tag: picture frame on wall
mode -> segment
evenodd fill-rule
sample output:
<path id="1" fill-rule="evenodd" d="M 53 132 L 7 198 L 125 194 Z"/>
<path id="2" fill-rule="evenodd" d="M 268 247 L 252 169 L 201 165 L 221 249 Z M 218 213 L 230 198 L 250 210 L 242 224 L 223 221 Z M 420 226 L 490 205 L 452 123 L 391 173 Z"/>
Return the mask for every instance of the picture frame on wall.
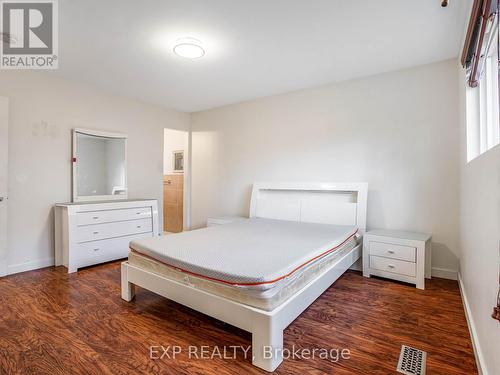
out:
<path id="1" fill-rule="evenodd" d="M 172 156 L 173 164 L 173 172 L 176 173 L 183 173 L 184 171 L 184 150 L 180 150 L 176 151 L 173 151 L 173 158 Z"/>

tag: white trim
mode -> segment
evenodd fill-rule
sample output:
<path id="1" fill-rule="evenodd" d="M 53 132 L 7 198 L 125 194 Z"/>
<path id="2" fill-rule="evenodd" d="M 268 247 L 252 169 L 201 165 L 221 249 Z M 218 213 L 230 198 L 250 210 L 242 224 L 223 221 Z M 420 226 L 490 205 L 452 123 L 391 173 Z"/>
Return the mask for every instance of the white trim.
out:
<path id="1" fill-rule="evenodd" d="M 458 271 L 456 270 L 446 268 L 436 267 L 432 267 L 432 277 L 442 278 L 447 279 L 454 280 L 458 280 Z"/>
<path id="2" fill-rule="evenodd" d="M 43 259 L 12 265 L 7 265 L 7 274 L 10 275 L 22 272 L 30 271 L 46 267 L 54 266 L 55 262 L 54 256 L 50 258 Z"/>
<path id="3" fill-rule="evenodd" d="M 8 150 L 9 146 L 8 142 L 9 124 L 9 98 L 0 96 L 0 124 L 0 137 L 2 140 L 0 147 L 0 196 L 4 198 L 0 205 L 0 277 L 7 274 L 8 242 L 8 196 L 9 192 L 8 185 L 8 171 L 9 167 L 8 162 Z"/>
<path id="4" fill-rule="evenodd" d="M 0 202 L 0 277 L 7 275 L 7 257 L 9 253 L 9 236 L 8 231 L 9 209 L 9 186 L 8 182 L 9 176 L 9 112 L 10 108 L 9 103 L 9 98 L 0 95 L 0 140 L 0 195 L 2 198 L 2 202 Z"/>
<path id="5" fill-rule="evenodd" d="M 184 221 L 183 226 L 185 231 L 187 230 L 191 230 L 191 198 L 192 164 L 191 162 L 192 158 L 192 135 L 191 131 L 187 131 L 188 143 L 187 152 L 184 156 L 184 170 L 184 191 L 183 196 L 184 202 Z"/>
<path id="6" fill-rule="evenodd" d="M 8 269 L 7 262 L 6 260 L 4 261 L 0 261 L 0 277 L 7 276 L 8 274 Z"/>
<path id="7" fill-rule="evenodd" d="M 74 132 L 80 133 L 92 136 L 96 136 L 110 138 L 128 138 L 128 134 L 119 132 L 114 132 L 84 128 L 74 128 Z"/>
<path id="8" fill-rule="evenodd" d="M 466 293 L 462 277 L 459 271 L 458 273 L 458 282 L 461 295 L 464 307 L 467 322 L 470 334 L 478 371 L 480 375 L 486 375 L 488 374 L 485 366 L 484 365 L 485 362 L 480 345 L 476 327 Z"/>

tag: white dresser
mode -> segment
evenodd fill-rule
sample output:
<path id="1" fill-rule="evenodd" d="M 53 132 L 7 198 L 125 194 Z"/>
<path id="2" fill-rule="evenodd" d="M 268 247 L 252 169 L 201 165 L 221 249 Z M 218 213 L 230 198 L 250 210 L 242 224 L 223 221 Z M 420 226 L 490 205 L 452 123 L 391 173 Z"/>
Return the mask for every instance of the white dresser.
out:
<path id="1" fill-rule="evenodd" d="M 158 205 L 156 200 L 121 200 L 113 201 L 67 203 L 55 204 L 55 266 L 63 265 L 67 267 L 69 273 L 76 272 L 78 268 L 128 257 L 129 242 L 134 239 L 158 236 Z"/>
<path id="2" fill-rule="evenodd" d="M 415 284 L 418 289 L 425 289 L 425 278 L 431 278 L 431 234 L 389 230 L 370 230 L 363 237 L 363 275 L 366 277 L 373 275 Z"/>

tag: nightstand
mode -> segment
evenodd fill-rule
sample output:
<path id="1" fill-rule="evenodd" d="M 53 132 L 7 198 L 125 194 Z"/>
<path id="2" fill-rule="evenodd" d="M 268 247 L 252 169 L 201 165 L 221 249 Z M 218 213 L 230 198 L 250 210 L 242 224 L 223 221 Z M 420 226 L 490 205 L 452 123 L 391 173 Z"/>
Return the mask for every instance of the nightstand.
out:
<path id="1" fill-rule="evenodd" d="M 431 278 L 431 234 L 411 232 L 387 230 L 372 230 L 365 233 L 363 237 L 363 275 L 366 277 L 373 275 L 415 284 L 418 289 L 425 289 L 425 278 Z"/>
<path id="2" fill-rule="evenodd" d="M 241 221 L 247 219 L 247 218 L 239 216 L 222 216 L 218 217 L 209 217 L 207 220 L 207 227 L 222 225 L 238 221 Z"/>

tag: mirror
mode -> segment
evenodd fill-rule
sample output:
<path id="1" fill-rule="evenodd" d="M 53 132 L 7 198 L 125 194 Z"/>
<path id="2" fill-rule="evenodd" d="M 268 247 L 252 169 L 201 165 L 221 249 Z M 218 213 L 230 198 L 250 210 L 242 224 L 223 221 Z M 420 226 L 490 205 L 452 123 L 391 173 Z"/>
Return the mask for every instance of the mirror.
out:
<path id="1" fill-rule="evenodd" d="M 121 199 L 127 199 L 126 156 L 126 152 L 127 136 L 125 134 L 82 129 L 74 129 L 73 136 L 73 202 Z"/>

